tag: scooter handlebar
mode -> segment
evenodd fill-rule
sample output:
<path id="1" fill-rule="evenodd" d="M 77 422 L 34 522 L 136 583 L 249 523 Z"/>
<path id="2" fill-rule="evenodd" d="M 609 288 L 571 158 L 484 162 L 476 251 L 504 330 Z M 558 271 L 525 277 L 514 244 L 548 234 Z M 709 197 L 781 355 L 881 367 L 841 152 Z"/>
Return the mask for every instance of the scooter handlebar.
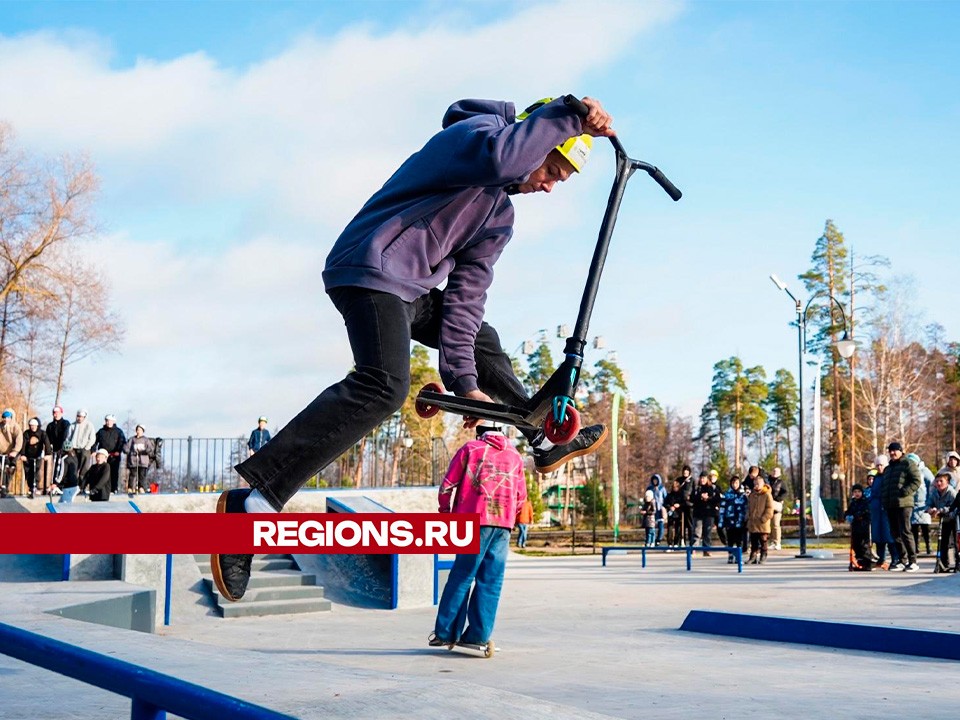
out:
<path id="1" fill-rule="evenodd" d="M 564 96 L 564 103 L 573 110 L 581 119 L 586 118 L 589 113 L 589 108 L 579 99 L 571 94 Z"/>
<path id="2" fill-rule="evenodd" d="M 682 197 L 682 192 L 656 167 L 652 167 L 654 168 L 647 173 L 665 190 L 672 200 L 677 201 Z"/>
<path id="3" fill-rule="evenodd" d="M 678 201 L 682 196 L 681 192 L 657 167 L 649 166 L 645 163 L 636 163 L 635 166 L 643 167 L 648 173 L 667 193 L 674 201 Z M 564 103 L 573 110 L 579 117 L 584 118 L 589 114 L 589 108 L 579 99 L 571 94 L 564 96 Z M 628 158 L 627 153 L 620 142 L 618 137 L 613 136 L 609 138 L 615 149 L 618 154 Z"/>

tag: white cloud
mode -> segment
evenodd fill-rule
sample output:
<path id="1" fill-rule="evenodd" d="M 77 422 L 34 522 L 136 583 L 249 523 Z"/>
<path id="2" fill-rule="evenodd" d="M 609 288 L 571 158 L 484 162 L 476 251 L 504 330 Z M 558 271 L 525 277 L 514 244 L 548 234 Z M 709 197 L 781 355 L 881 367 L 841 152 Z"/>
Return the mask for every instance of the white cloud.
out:
<path id="1" fill-rule="evenodd" d="M 677 16 L 678 3 L 563 2 L 522 6 L 512 17 L 468 28 L 440 17 L 432 26 L 377 35 L 358 25 L 330 38 L 307 34 L 277 55 L 243 70 L 223 67 L 201 51 L 164 62 L 141 58 L 131 68 L 115 68 L 108 46 L 96 38 L 39 34 L 0 39 L 0 113 L 28 147 L 42 152 L 86 151 L 101 169 L 111 203 L 124 208 L 124 217 L 145 217 L 121 227 L 103 218 L 116 231 L 93 250 L 103 263 L 128 332 L 122 353 L 72 368 L 65 403 L 93 407 L 102 402 L 119 415 L 128 410 L 164 434 L 233 435 L 263 411 L 282 423 L 351 364 L 340 319 L 323 294 L 319 270 L 338 230 L 403 159 L 438 128 L 441 114 L 452 99 L 474 96 L 526 99 L 582 88 L 586 75 L 610 67 L 644 32 Z M 204 249 L 189 248 L 174 239 L 190 233 L 177 226 L 177 209 L 188 204 L 237 213 L 228 236 L 211 238 Z M 578 221 L 582 207 L 569 191 L 560 205 L 524 208 L 531 248 Z M 497 289 L 520 302 L 537 296 L 502 283 Z M 148 243 L 138 236 L 148 225 L 156 238 L 158 224 L 171 240 Z"/>

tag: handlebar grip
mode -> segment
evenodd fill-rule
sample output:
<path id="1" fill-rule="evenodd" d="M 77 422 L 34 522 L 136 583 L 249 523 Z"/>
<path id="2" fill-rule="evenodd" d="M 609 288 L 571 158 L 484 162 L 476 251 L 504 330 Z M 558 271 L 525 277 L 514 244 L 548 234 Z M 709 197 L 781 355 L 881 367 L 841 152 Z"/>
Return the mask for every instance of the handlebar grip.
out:
<path id="1" fill-rule="evenodd" d="M 580 100 L 572 94 L 564 95 L 564 102 L 568 107 L 572 108 L 577 115 L 582 119 L 586 117 L 589 113 L 589 108 Z"/>
<path id="2" fill-rule="evenodd" d="M 682 197 L 682 192 L 678 189 L 673 184 L 657 167 L 653 167 L 653 169 L 648 171 L 650 176 L 665 190 L 672 200 L 677 201 Z"/>

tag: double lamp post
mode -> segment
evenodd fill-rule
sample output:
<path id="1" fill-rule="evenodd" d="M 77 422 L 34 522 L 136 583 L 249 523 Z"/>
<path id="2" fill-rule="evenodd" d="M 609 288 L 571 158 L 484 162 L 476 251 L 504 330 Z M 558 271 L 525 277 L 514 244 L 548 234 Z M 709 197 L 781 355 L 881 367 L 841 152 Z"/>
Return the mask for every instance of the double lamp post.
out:
<path id="1" fill-rule="evenodd" d="M 785 284 L 773 273 L 770 278 L 778 288 L 786 293 L 794 301 L 797 315 L 799 364 L 798 371 L 799 405 L 799 453 L 800 475 L 799 519 L 800 551 L 796 558 L 809 558 L 814 557 L 806 552 L 806 479 L 804 421 L 804 389 L 803 378 L 804 356 L 806 352 L 806 323 L 807 315 L 813 301 L 818 297 L 828 293 L 820 292 L 813 295 L 804 306 L 801 301 L 792 294 Z M 856 349 L 856 342 L 848 338 L 846 317 L 842 305 L 831 295 L 827 295 L 840 311 L 844 331 L 842 339 L 833 344 L 843 359 L 851 358 Z M 817 508 L 812 508 L 812 512 L 817 512 Z M 819 470 L 814 467 L 813 472 Z"/>

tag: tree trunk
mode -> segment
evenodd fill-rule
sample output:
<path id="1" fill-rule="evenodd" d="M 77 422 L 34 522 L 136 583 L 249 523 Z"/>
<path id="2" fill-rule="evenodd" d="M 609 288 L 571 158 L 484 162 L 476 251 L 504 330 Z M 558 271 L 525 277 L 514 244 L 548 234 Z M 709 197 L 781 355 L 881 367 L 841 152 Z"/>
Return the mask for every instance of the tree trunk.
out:
<path id="1" fill-rule="evenodd" d="M 360 440 L 357 456 L 357 463 L 354 472 L 354 486 L 359 489 L 362 485 L 364 460 L 364 454 L 367 438 L 366 436 Z"/>

